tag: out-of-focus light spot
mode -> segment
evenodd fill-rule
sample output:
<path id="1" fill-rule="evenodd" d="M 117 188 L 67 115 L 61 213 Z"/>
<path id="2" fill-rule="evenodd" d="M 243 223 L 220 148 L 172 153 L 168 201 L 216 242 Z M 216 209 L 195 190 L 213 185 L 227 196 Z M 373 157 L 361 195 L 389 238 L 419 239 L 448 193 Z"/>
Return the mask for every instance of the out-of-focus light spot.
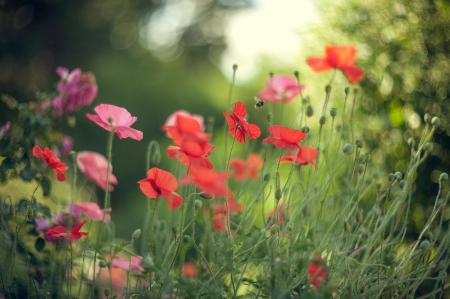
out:
<path id="1" fill-rule="evenodd" d="M 411 114 L 407 121 L 408 126 L 412 129 L 416 129 L 420 127 L 421 123 L 421 118 L 419 114 L 415 112 L 412 114 Z"/>
<path id="2" fill-rule="evenodd" d="M 113 48 L 121 50 L 128 48 L 136 41 L 138 37 L 138 33 L 137 28 L 134 24 L 128 23 L 123 23 L 116 26 L 111 33 L 110 38 L 110 42 Z"/>
<path id="3" fill-rule="evenodd" d="M 19 30 L 25 27 L 29 24 L 31 23 L 34 13 L 34 9 L 33 5 L 27 5 L 20 7 L 17 11 L 14 17 L 13 21 L 14 29 Z"/>

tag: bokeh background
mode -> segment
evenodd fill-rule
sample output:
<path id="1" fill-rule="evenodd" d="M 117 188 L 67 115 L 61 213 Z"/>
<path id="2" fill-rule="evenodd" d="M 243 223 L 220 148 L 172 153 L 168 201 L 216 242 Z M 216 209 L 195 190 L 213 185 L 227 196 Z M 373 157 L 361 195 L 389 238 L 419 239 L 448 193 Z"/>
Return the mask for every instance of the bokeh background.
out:
<path id="1" fill-rule="evenodd" d="M 361 93 L 357 106 L 359 122 L 357 136 L 366 141 L 366 150 L 371 153 L 375 164 L 383 172 L 406 171 L 409 153 L 408 140 L 419 136 L 424 126 L 424 114 L 441 117 L 441 124 L 435 136 L 435 147 L 432 155 L 420 170 L 415 196 L 414 217 L 409 231 L 413 236 L 426 219 L 428 204 L 436 194 L 440 172 L 449 172 L 450 127 L 449 123 L 450 53 L 450 1 L 424 0 L 365 0 L 319 0 L 155 0 L 151 1 L 105 0 L 64 1 L 60 0 L 0 0 L 0 93 L 9 94 L 21 102 L 33 101 L 36 92 L 54 89 L 59 78 L 55 71 L 56 67 L 80 68 L 95 74 L 99 88 L 98 96 L 92 106 L 75 113 L 76 123 L 74 129 L 62 118 L 58 128 L 75 140 L 74 151 L 87 150 L 105 153 L 107 134 L 84 117 L 98 103 L 108 103 L 126 107 L 138 120 L 134 127 L 144 132 L 144 140 L 140 142 L 127 139 L 114 141 L 113 168 L 119 182 L 112 195 L 113 218 L 117 224 L 117 235 L 124 237 L 142 225 L 145 214 L 146 200 L 139 190 L 137 181 L 145 177 L 145 157 L 148 141 L 159 140 L 163 152 L 160 168 L 169 169 L 172 161 L 168 160 L 164 152 L 169 142 L 159 128 L 174 110 L 184 109 L 213 120 L 216 131 L 223 131 L 224 122 L 222 112 L 226 110 L 233 64 L 239 64 L 232 101 L 242 100 L 251 108 L 255 94 L 263 88 L 269 72 L 291 74 L 296 70 L 300 71 L 302 83 L 307 85 L 306 93 L 314 107 L 321 107 L 324 96 L 323 88 L 331 74 L 315 74 L 307 68 L 304 58 L 313 55 L 322 55 L 324 44 L 354 44 L 358 50 L 358 62 L 368 73 L 360 83 Z M 331 105 L 340 107 L 346 82 L 343 76 L 336 77 Z M 0 101 L 0 124 L 15 120 L 15 115 Z M 258 124 L 264 124 L 267 111 L 250 109 L 249 119 Z M 297 101 L 285 116 L 291 118 L 302 102 Z M 97 189 L 98 198 L 103 194 Z"/>

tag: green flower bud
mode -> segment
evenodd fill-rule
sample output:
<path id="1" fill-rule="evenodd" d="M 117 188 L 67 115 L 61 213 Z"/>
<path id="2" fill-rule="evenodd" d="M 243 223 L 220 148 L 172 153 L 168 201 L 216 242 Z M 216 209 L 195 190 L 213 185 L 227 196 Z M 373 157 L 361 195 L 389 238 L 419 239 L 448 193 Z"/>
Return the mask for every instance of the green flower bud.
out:
<path id="1" fill-rule="evenodd" d="M 233 67 L 233 71 L 236 71 L 238 69 L 238 65 L 237 64 L 233 64 L 232 69 Z"/>
<path id="2" fill-rule="evenodd" d="M 99 262 L 99 266 L 102 268 L 104 268 L 108 266 L 107 262 L 104 260 L 100 260 Z"/>
<path id="3" fill-rule="evenodd" d="M 429 152 L 432 151 L 434 146 L 432 142 L 426 142 L 424 145 L 424 150 Z"/>
<path id="4" fill-rule="evenodd" d="M 270 230 L 271 234 L 274 235 L 278 233 L 279 231 L 279 226 L 280 225 L 276 224 L 272 226 Z"/>
<path id="5" fill-rule="evenodd" d="M 395 175 L 392 173 L 391 172 L 388 176 L 388 181 L 391 182 L 395 179 Z"/>
<path id="6" fill-rule="evenodd" d="M 425 123 L 430 124 L 431 122 L 431 118 L 432 118 L 430 114 L 429 113 L 425 113 L 424 115 L 424 119 Z"/>
<path id="7" fill-rule="evenodd" d="M 271 123 L 272 117 L 272 113 L 268 112 L 270 113 L 267 113 L 266 117 L 269 123 L 270 121 Z"/>
<path id="8" fill-rule="evenodd" d="M 101 260 L 105 260 L 105 258 L 103 254 L 98 254 L 97 257 L 97 259 Z"/>
<path id="9" fill-rule="evenodd" d="M 321 118 L 320 116 L 319 123 L 320 125 L 324 125 L 326 121 L 326 119 L 323 115 Z"/>
<path id="10" fill-rule="evenodd" d="M 309 127 L 305 126 L 304 125 L 301 129 L 302 132 L 305 133 L 309 133 L 310 131 Z"/>
<path id="11" fill-rule="evenodd" d="M 11 204 L 9 207 L 9 214 L 12 218 L 15 214 L 15 210 L 14 205 Z"/>
<path id="12" fill-rule="evenodd" d="M 428 240 L 429 240 L 433 238 L 433 235 L 431 231 L 427 231 L 426 233 L 425 231 L 424 238 Z"/>
<path id="13" fill-rule="evenodd" d="M 343 150 L 344 154 L 348 155 L 352 153 L 353 151 L 353 147 L 350 143 L 346 143 L 345 145 L 344 143 Z"/>
<path id="14" fill-rule="evenodd" d="M 375 170 L 373 173 L 373 177 L 374 179 L 378 179 L 380 176 L 380 171 L 379 170 Z"/>
<path id="15" fill-rule="evenodd" d="M 345 94 L 348 95 L 350 91 L 350 87 L 346 87 L 344 90 Z"/>
<path id="16" fill-rule="evenodd" d="M 440 181 L 444 181 L 448 180 L 448 174 L 446 173 L 441 173 L 439 179 Z"/>
<path id="17" fill-rule="evenodd" d="M 429 241 L 428 240 L 424 240 L 420 243 L 419 248 L 420 250 L 424 251 L 428 251 L 430 249 L 431 245 Z"/>
<path id="18" fill-rule="evenodd" d="M 365 165 L 363 164 L 359 164 L 358 168 L 357 169 L 358 173 L 361 174 L 363 173 L 365 169 Z"/>
<path id="19" fill-rule="evenodd" d="M 197 200 L 194 201 L 194 206 L 196 210 L 197 210 L 202 207 L 202 201 L 197 199 Z"/>
<path id="20" fill-rule="evenodd" d="M 439 117 L 436 116 L 431 119 L 431 123 L 432 125 L 437 127 L 438 126 L 440 125 L 441 121 Z"/>
<path id="21" fill-rule="evenodd" d="M 399 185 L 399 186 L 402 190 L 406 184 L 406 181 L 404 180 L 400 180 Z"/>
<path id="22" fill-rule="evenodd" d="M 271 176 L 271 174 L 269 173 L 265 173 L 263 179 L 264 181 L 268 182 L 270 180 Z"/>
<path id="23" fill-rule="evenodd" d="M 173 226 L 172 229 L 173 234 L 176 235 L 177 235 L 179 229 L 178 226 Z"/>
<path id="24" fill-rule="evenodd" d="M 210 194 L 203 192 L 202 191 L 199 195 L 201 198 L 206 199 L 210 199 L 214 198 L 214 196 Z"/>
<path id="25" fill-rule="evenodd" d="M 364 141 L 362 140 L 356 140 L 355 143 L 358 148 L 363 148 L 364 146 Z"/>
<path id="26" fill-rule="evenodd" d="M 331 108 L 330 110 L 330 114 L 333 118 L 334 117 L 337 115 L 337 108 Z"/>
<path id="27" fill-rule="evenodd" d="M 138 239 L 140 237 L 141 233 L 141 229 L 138 229 L 134 231 L 132 235 L 132 239 L 133 241 Z"/>
<path id="28" fill-rule="evenodd" d="M 332 86 L 330 85 L 326 85 L 325 87 L 325 91 L 328 95 L 331 91 L 332 89 Z"/>
<path id="29" fill-rule="evenodd" d="M 277 189 L 275 193 L 275 196 L 276 200 L 280 200 L 282 197 L 282 193 L 281 189 Z"/>
<path id="30" fill-rule="evenodd" d="M 183 237 L 183 241 L 186 245 L 187 244 L 190 242 L 191 238 L 189 235 L 184 235 Z"/>
<path id="31" fill-rule="evenodd" d="M 309 117 L 313 116 L 314 113 L 313 108 L 311 105 L 308 105 L 306 109 L 306 113 L 307 117 Z"/>
<path id="32" fill-rule="evenodd" d="M 110 290 L 108 289 L 104 289 L 104 295 L 107 297 L 111 296 L 110 295 Z"/>

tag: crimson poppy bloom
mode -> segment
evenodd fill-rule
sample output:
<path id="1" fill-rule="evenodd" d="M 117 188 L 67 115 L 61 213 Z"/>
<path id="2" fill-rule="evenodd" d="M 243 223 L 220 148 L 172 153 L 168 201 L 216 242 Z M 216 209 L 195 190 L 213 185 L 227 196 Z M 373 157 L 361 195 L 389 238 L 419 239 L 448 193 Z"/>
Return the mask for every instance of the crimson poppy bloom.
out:
<path id="1" fill-rule="evenodd" d="M 249 139 L 253 139 L 258 138 L 261 134 L 261 130 L 257 125 L 253 124 L 249 124 L 245 118 L 244 118 L 247 113 L 246 106 L 240 101 L 235 104 L 233 111 L 232 109 L 232 114 L 230 114 L 223 112 L 224 117 L 228 123 L 231 135 L 239 142 L 244 143 L 246 134 L 249 138 Z"/>
<path id="2" fill-rule="evenodd" d="M 182 267 L 182 275 L 180 275 L 184 278 L 195 278 L 197 275 L 197 268 L 193 263 L 189 262 L 185 263 L 184 263 Z"/>
<path id="3" fill-rule="evenodd" d="M 79 169 L 88 179 L 96 183 L 102 190 L 106 189 L 108 162 L 106 158 L 102 154 L 90 151 L 82 151 L 77 153 L 76 161 Z M 112 191 L 114 190 L 113 184 L 117 184 L 118 182 L 117 178 L 112 172 L 112 165 L 108 165 L 110 166 L 109 179 L 109 190 Z"/>
<path id="4" fill-rule="evenodd" d="M 225 183 L 231 174 L 229 171 L 223 172 L 214 171 L 214 170 L 203 167 L 196 165 L 194 165 L 189 168 L 189 175 L 180 179 L 180 183 L 184 185 L 189 184 L 194 184 L 202 191 L 213 196 L 219 197 L 220 196 L 232 196 L 232 192 L 225 184 Z"/>
<path id="5" fill-rule="evenodd" d="M 297 144 L 301 141 L 306 138 L 306 134 L 299 130 L 295 130 L 284 126 L 278 125 L 273 125 L 269 127 L 269 132 L 274 136 L 263 139 L 265 140 L 262 140 L 266 143 L 270 142 L 274 145 L 279 148 L 289 148 L 291 147 L 296 148 L 300 148 L 301 147 Z"/>
<path id="6" fill-rule="evenodd" d="M 80 232 L 81 227 L 88 221 L 86 220 L 79 224 L 69 232 L 67 232 L 67 228 L 64 226 L 58 226 L 54 227 L 46 232 L 46 234 L 51 236 L 58 237 L 63 237 L 68 239 L 69 240 L 77 240 L 79 239 L 83 236 L 88 236 L 88 232 Z"/>
<path id="7" fill-rule="evenodd" d="M 296 152 L 288 149 L 286 149 L 289 155 L 281 157 L 280 162 L 290 162 L 295 164 L 304 165 L 311 164 L 315 166 L 317 170 L 319 168 L 315 162 L 316 155 L 320 152 L 316 149 L 311 147 L 305 146 L 301 146 L 297 155 L 296 157 Z"/>
<path id="8" fill-rule="evenodd" d="M 276 75 L 266 80 L 266 88 L 258 94 L 258 97 L 266 101 L 276 103 L 290 103 L 305 87 L 304 85 L 300 85 L 300 89 L 297 80 L 289 76 L 281 75 Z"/>
<path id="9" fill-rule="evenodd" d="M 199 165 L 210 169 L 214 168 L 207 156 L 211 153 L 215 146 L 208 143 L 200 143 L 194 140 L 187 140 L 180 146 L 169 146 L 166 151 L 169 158 L 177 157 L 179 161 L 183 164 L 187 166 L 192 165 Z"/>
<path id="10" fill-rule="evenodd" d="M 170 138 L 174 140 L 174 142 L 180 146 L 185 143 L 186 140 L 193 140 L 199 143 L 207 143 L 212 135 L 204 133 L 204 129 L 203 120 L 200 121 L 199 117 L 195 115 L 193 116 L 187 113 L 178 112 L 175 116 L 170 116 L 166 123 L 161 129 L 166 132 L 166 135 Z"/>
<path id="11" fill-rule="evenodd" d="M 256 180 L 258 177 L 258 172 L 260 168 L 261 168 L 263 164 L 263 159 L 257 154 L 253 153 L 249 155 L 248 161 L 241 160 L 243 159 L 235 158 L 231 159 L 229 167 L 235 169 L 235 180 L 239 181 L 247 179 L 251 179 Z"/>
<path id="12" fill-rule="evenodd" d="M 180 206 L 183 201 L 182 197 L 174 191 L 178 189 L 178 183 L 175 177 L 171 173 L 161 169 L 155 167 L 150 169 L 147 173 L 148 178 L 138 181 L 140 188 L 144 194 L 150 198 L 157 199 L 162 196 L 166 200 L 168 205 L 171 210 L 173 210 Z"/>
<path id="13" fill-rule="evenodd" d="M 112 126 L 114 132 L 118 135 L 120 139 L 125 138 L 131 138 L 139 141 L 143 139 L 143 132 L 135 129 L 131 128 L 131 125 L 135 123 L 138 117 L 133 117 L 126 109 L 117 106 L 106 104 L 101 104 L 94 108 L 96 115 L 90 114 L 85 114 L 88 118 L 101 127 L 110 132 Z M 112 125 L 110 124 L 109 119 L 112 119 Z"/>
<path id="14" fill-rule="evenodd" d="M 103 221 L 104 218 L 104 222 L 109 222 L 111 218 L 111 215 L 106 213 L 111 212 L 112 208 L 110 207 L 106 209 L 100 209 L 100 208 L 97 203 L 93 202 L 86 202 L 80 201 L 80 205 L 77 205 L 79 209 L 85 213 L 86 217 L 94 221 Z"/>
<path id="15" fill-rule="evenodd" d="M 326 268 L 324 267 L 322 263 L 322 259 L 320 255 L 316 255 L 315 259 L 309 263 L 308 268 L 308 278 L 310 279 L 311 283 L 318 292 L 320 285 L 326 283 L 326 282 L 328 275 Z"/>
<path id="16" fill-rule="evenodd" d="M 333 46 L 325 46 L 325 57 L 313 57 L 306 59 L 306 61 L 313 71 L 318 72 L 328 71 L 334 69 L 338 69 L 342 71 L 347 78 L 350 83 L 355 83 L 359 81 L 364 75 L 364 71 L 360 68 L 354 64 L 356 57 L 356 50 L 353 45 Z"/>
<path id="17" fill-rule="evenodd" d="M 32 152 L 35 157 L 44 159 L 48 166 L 53 169 L 53 170 L 57 176 L 58 181 L 63 182 L 61 181 L 65 181 L 66 177 L 64 171 L 68 170 L 68 166 L 65 163 L 61 162 L 59 158 L 48 148 L 46 147 L 43 151 L 39 146 L 35 145 L 33 148 Z"/>

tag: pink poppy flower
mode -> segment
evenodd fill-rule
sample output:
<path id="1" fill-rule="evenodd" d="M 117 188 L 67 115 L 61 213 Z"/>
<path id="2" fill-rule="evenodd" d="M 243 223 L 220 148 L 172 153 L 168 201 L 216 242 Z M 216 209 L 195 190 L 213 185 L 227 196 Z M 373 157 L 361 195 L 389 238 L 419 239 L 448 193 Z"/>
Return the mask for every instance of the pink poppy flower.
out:
<path id="1" fill-rule="evenodd" d="M 143 258 L 144 257 L 138 256 L 131 256 L 131 262 L 124 259 L 123 257 L 115 258 L 112 260 L 111 265 L 112 268 L 120 268 L 127 271 L 131 269 L 132 270 L 137 269 L 135 270 L 143 271 L 144 269 L 140 264 Z"/>
<path id="2" fill-rule="evenodd" d="M 300 89 L 297 80 L 291 77 L 283 75 L 276 75 L 266 81 L 266 88 L 258 94 L 258 97 L 266 101 L 276 103 L 288 103 L 292 101 L 299 93 L 305 89 L 305 85 L 300 85 Z"/>
<path id="3" fill-rule="evenodd" d="M 104 190 L 106 189 L 106 182 L 108 162 L 106 158 L 102 155 L 98 153 L 89 151 L 82 151 L 77 153 L 77 165 L 81 172 L 90 180 L 94 182 L 101 188 Z M 116 177 L 112 172 L 112 166 L 110 167 L 109 182 L 109 190 L 111 191 L 114 189 L 112 184 L 117 184 L 118 182 Z"/>
<path id="4" fill-rule="evenodd" d="M 83 211 L 87 218 L 88 218 L 94 221 L 103 221 L 103 216 L 104 218 L 104 222 L 109 222 L 111 218 L 110 214 L 106 214 L 110 212 L 111 212 L 112 208 L 102 209 L 101 210 L 97 203 L 91 202 L 86 202 L 80 201 L 79 207 L 81 211 Z"/>
<path id="5" fill-rule="evenodd" d="M 90 72 L 84 73 L 78 68 L 69 73 L 69 69 L 62 67 L 57 67 L 56 72 L 62 77 L 58 84 L 59 95 L 53 99 L 52 104 L 54 109 L 53 116 L 60 116 L 64 112 L 71 112 L 84 106 L 90 105 L 97 95 L 98 89 L 94 75 Z"/>
<path id="6" fill-rule="evenodd" d="M 114 123 L 112 123 L 113 131 L 118 135 L 120 139 L 125 138 L 131 138 L 140 141 L 143 137 L 143 132 L 129 127 L 137 121 L 137 117 L 133 117 L 126 109 L 117 106 L 106 104 L 100 104 L 93 110 L 97 113 L 95 115 L 91 114 L 86 114 L 87 117 L 101 127 L 108 131 L 112 130 L 109 121 L 110 117 Z"/>

